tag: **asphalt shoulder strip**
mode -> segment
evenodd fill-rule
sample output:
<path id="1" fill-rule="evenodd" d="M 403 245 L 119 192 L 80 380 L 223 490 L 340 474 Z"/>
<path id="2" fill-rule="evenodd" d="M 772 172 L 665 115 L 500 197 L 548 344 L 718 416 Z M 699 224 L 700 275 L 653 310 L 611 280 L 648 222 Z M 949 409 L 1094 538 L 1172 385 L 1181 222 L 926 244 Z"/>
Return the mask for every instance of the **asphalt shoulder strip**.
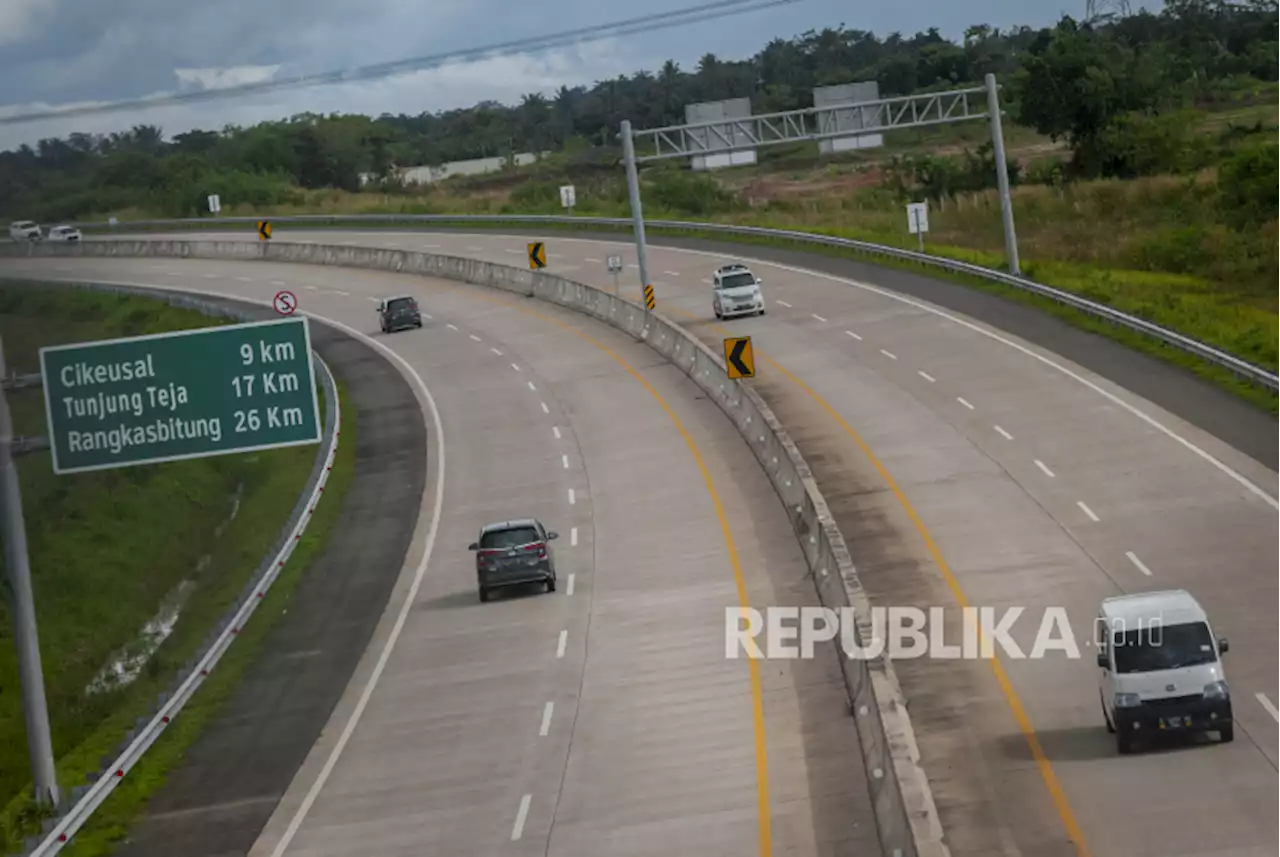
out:
<path id="1" fill-rule="evenodd" d="M 212 857 L 248 853 L 319 736 L 346 687 L 384 611 L 410 545 L 426 480 L 427 432 L 412 389 L 397 371 L 371 348 L 312 319 L 312 344 L 347 388 L 344 406 L 355 410 L 357 446 L 354 477 L 325 550 L 317 557 L 237 690 L 173 771 L 115 853 L 121 857 Z M 255 307 L 254 315 L 272 316 Z"/>

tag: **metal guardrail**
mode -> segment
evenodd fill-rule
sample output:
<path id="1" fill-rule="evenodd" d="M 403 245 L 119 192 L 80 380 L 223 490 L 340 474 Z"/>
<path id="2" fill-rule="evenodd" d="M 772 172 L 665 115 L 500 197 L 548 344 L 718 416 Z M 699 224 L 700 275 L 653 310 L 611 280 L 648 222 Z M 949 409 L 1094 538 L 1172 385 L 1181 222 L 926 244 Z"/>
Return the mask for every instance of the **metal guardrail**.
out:
<path id="1" fill-rule="evenodd" d="M 163 734 L 214 669 L 282 571 L 312 519 L 330 476 L 338 450 L 341 409 L 336 382 L 328 365 L 313 351 L 316 375 L 325 395 L 326 422 L 323 440 L 306 489 L 299 498 L 283 531 L 278 549 L 274 548 L 245 588 L 240 602 L 217 625 L 172 692 L 163 693 L 150 719 L 140 718 L 118 755 L 89 785 L 73 788 L 63 812 L 56 818 L 46 820 L 40 837 L 28 837 L 22 854 L 28 857 L 51 857 L 69 845 L 74 836 Z M 87 283 L 76 285 L 89 290 L 148 296 L 215 315 L 252 320 L 248 315 L 184 295 L 156 295 L 149 290 Z"/>
<path id="2" fill-rule="evenodd" d="M 1144 335 L 1231 372 L 1244 379 L 1275 392 L 1280 391 L 1280 379 L 1277 374 L 1184 334 L 1060 289 L 991 268 L 891 246 L 807 232 L 704 222 L 651 220 L 646 222 L 648 228 L 785 240 L 895 259 L 976 277 L 1048 298 L 1085 314 Z M 365 215 L 304 215 L 269 217 L 273 224 L 336 226 L 344 224 L 431 224 L 470 223 L 598 227 L 631 230 L 631 219 L 581 216 L 541 215 L 420 215 L 371 214 Z M 251 227 L 263 217 L 219 217 L 74 224 L 81 230 L 119 232 L 168 228 L 222 228 L 231 224 Z"/>

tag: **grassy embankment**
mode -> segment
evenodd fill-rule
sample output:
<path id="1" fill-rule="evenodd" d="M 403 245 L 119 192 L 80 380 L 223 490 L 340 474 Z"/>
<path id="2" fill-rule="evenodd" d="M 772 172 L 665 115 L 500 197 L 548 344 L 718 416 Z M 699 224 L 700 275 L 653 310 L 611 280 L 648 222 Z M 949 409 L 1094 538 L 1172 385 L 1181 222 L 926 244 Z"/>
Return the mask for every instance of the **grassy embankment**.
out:
<path id="1" fill-rule="evenodd" d="M 54 748 L 61 786 L 67 790 L 97 770 L 103 757 L 113 754 L 136 718 L 146 712 L 235 599 L 281 532 L 314 465 L 316 446 L 55 477 L 44 452 L 19 461 Z M 99 854 L 95 847 L 114 837 L 155 789 L 234 686 L 312 556 L 322 547 L 350 477 L 352 444 L 343 447 L 325 498 L 292 560 L 251 623 L 182 714 L 102 808 L 81 842 L 65 853 Z M 0 289 L 0 334 L 11 369 L 37 371 L 37 349 L 43 345 L 215 325 L 226 322 L 149 299 L 57 290 Z M 7 804 L 0 815 L 0 845 L 8 854 L 39 829 L 40 817 L 30 799 L 28 758 L 10 619 L 7 610 L 0 613 L 0 796 Z M 184 582 L 190 587 L 176 625 L 133 682 L 106 692 L 86 693 L 86 687 L 117 653 L 137 645 L 138 633 Z M 35 388 L 10 395 L 16 431 L 29 436 L 44 433 L 43 396 Z"/>
<path id="2" fill-rule="evenodd" d="M 1277 369 L 1277 229 L 1275 217 L 1246 230 L 1225 224 L 1216 205 L 1217 169 L 1212 167 L 1189 174 L 1061 184 L 1045 178 L 1069 153 L 1025 128 L 1006 126 L 1008 149 L 1030 180 L 1014 188 L 1013 198 L 1022 269 L 1027 276 L 1192 336 L 1257 365 Z M 645 170 L 645 212 L 648 219 L 704 220 L 807 231 L 915 249 L 916 238 L 908 234 L 901 201 L 883 187 L 895 160 L 924 155 L 955 156 L 985 140 L 985 125 L 979 123 L 891 133 L 884 149 L 849 153 L 817 161 L 809 145 L 761 149 L 761 164 L 692 177 L 669 162 Z M 494 175 L 453 179 L 407 194 L 300 191 L 297 204 L 251 210 L 223 209 L 227 215 L 350 214 L 562 214 L 556 187 L 568 181 L 577 185 L 577 214 L 627 217 L 625 182 L 610 156 L 588 160 L 559 154 L 543 164 Z M 986 192 L 949 194 L 931 206 L 927 252 L 994 268 L 1004 268 L 1003 232 L 997 194 Z M 1190 112 L 1199 142 L 1225 156 L 1242 145 L 1276 137 L 1276 87 L 1271 84 L 1212 110 Z M 1074 324 L 1104 334 L 1193 370 L 1275 413 L 1276 397 L 1216 368 L 1043 299 L 974 278 L 948 275 L 969 285 L 1036 305 Z M 156 216 L 144 211 L 115 212 L 122 220 Z M 734 239 L 744 243 L 777 244 L 775 239 Z M 847 251 L 806 248 L 839 256 Z"/>

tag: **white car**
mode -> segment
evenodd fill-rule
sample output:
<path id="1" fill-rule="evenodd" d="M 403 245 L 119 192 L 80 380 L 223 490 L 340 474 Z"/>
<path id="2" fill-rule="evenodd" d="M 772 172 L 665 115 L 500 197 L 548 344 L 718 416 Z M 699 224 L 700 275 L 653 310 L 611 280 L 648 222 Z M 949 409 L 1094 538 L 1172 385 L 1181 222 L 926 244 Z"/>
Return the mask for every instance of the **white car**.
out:
<path id="1" fill-rule="evenodd" d="M 10 237 L 15 241 L 28 240 L 40 240 L 42 236 L 38 224 L 32 221 L 25 220 L 11 223 L 9 230 Z"/>
<path id="2" fill-rule="evenodd" d="M 713 308 L 716 318 L 722 319 L 746 315 L 763 315 L 766 311 L 761 289 L 762 281 L 755 276 L 753 272 L 744 265 L 735 263 L 723 266 L 715 270 L 712 277 L 713 291 Z"/>
<path id="3" fill-rule="evenodd" d="M 1204 610 L 1188 592 L 1179 589 L 1119 596 L 1103 600 L 1096 623 L 1097 665 L 1101 670 L 1100 697 L 1107 730 L 1115 734 L 1119 754 L 1131 753 L 1135 743 L 1149 736 L 1189 733 L 1217 732 L 1223 743 L 1234 740 L 1233 707 L 1220 656 L 1229 650 L 1226 638 L 1215 638 Z"/>
<path id="4" fill-rule="evenodd" d="M 63 241 L 76 242 L 80 241 L 82 237 L 80 231 L 72 226 L 62 225 L 58 225 L 49 229 L 47 238 L 51 241 Z"/>

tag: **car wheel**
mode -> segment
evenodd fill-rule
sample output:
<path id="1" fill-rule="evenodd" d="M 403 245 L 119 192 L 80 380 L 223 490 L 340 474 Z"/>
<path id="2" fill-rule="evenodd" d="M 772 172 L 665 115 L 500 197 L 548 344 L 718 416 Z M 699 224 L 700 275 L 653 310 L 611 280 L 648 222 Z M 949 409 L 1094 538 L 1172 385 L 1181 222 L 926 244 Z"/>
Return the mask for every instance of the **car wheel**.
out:
<path id="1" fill-rule="evenodd" d="M 1233 741 L 1234 737 L 1234 725 L 1222 727 L 1219 731 L 1220 738 L 1222 743 L 1229 743 Z"/>
<path id="2" fill-rule="evenodd" d="M 546 592 L 551 593 L 556 592 L 556 578 L 553 576 L 546 581 Z"/>
<path id="3" fill-rule="evenodd" d="M 1116 734 L 1116 744 L 1118 753 L 1122 755 L 1127 755 L 1133 752 L 1134 746 L 1133 738 L 1129 735 L 1121 732 Z"/>
<path id="4" fill-rule="evenodd" d="M 1115 734 L 1116 730 L 1107 712 L 1101 692 L 1099 690 L 1099 698 L 1100 708 L 1103 714 L 1105 723 L 1108 733 Z"/>
<path id="5" fill-rule="evenodd" d="M 482 603 L 490 601 L 490 593 L 488 589 L 483 586 L 479 588 L 479 599 Z"/>

